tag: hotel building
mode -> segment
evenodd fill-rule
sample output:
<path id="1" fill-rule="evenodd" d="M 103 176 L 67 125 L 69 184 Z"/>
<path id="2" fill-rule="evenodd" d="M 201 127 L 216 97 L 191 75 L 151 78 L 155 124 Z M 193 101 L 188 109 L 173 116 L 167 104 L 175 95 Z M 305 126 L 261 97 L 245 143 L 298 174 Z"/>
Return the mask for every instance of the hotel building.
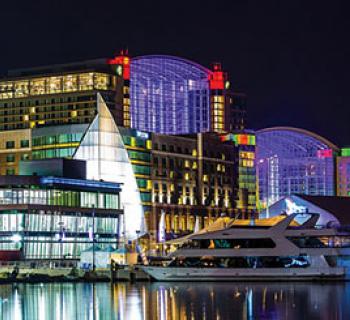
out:
<path id="1" fill-rule="evenodd" d="M 166 212 L 166 230 L 170 237 L 192 232 L 197 218 L 200 226 L 204 226 L 223 213 L 239 217 L 248 217 L 255 212 L 254 186 L 255 146 L 246 144 L 236 138 L 222 138 L 231 132 L 244 130 L 246 118 L 246 96 L 231 90 L 227 75 L 217 63 L 211 70 L 188 60 L 171 56 L 143 56 L 132 58 L 122 55 L 113 59 L 89 61 L 78 63 L 13 71 L 0 81 L 0 175 L 19 175 L 20 162 L 58 158 L 69 158 L 86 160 L 87 180 L 106 181 L 122 184 L 120 206 L 125 212 L 122 233 L 131 240 L 148 230 L 151 238 L 155 240 L 161 213 Z"/>

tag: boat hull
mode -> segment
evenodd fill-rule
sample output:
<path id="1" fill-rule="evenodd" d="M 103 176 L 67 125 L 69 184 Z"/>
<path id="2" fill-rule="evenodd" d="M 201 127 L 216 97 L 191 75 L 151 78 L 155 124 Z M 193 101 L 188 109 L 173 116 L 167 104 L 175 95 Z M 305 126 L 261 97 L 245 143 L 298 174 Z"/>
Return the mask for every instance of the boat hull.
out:
<path id="1" fill-rule="evenodd" d="M 288 269 L 282 268 L 236 269 L 232 268 L 193 268 L 161 267 L 142 266 L 142 268 L 154 281 L 243 281 L 296 281 L 319 280 L 341 280 L 345 279 L 345 269 L 337 267 L 335 268 L 314 268 L 310 267 L 306 268 L 290 268 Z"/>

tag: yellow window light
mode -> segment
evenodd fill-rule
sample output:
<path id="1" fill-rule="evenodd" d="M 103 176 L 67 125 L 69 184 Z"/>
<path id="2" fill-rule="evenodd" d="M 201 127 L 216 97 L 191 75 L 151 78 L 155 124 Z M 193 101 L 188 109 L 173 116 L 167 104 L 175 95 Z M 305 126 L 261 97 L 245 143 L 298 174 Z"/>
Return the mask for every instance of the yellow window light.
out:
<path id="1" fill-rule="evenodd" d="M 150 150 L 151 148 L 152 150 L 152 141 L 151 140 L 147 140 L 146 143 L 146 148 Z"/>
<path id="2" fill-rule="evenodd" d="M 152 189 L 152 181 L 151 180 L 147 180 L 147 189 L 150 190 Z"/>

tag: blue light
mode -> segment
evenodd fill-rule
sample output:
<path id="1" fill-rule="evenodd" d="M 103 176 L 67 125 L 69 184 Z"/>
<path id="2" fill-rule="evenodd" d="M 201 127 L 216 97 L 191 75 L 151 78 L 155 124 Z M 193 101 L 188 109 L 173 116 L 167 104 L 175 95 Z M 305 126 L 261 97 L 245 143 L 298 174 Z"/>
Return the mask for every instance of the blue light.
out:
<path id="1" fill-rule="evenodd" d="M 99 181 L 89 180 L 75 179 L 56 177 L 43 177 L 40 179 L 40 183 L 43 184 L 49 185 L 55 184 L 85 187 L 96 188 L 110 189 L 114 191 L 121 191 L 121 183 L 116 183 Z"/>
<path id="2" fill-rule="evenodd" d="M 140 131 L 136 131 L 137 138 L 138 137 L 146 140 L 149 139 L 149 133 Z"/>

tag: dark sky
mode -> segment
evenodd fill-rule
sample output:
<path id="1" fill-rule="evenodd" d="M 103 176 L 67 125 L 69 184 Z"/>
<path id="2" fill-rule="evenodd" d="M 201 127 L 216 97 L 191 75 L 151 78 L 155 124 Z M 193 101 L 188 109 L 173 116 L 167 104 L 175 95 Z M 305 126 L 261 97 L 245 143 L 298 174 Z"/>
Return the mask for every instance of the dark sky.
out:
<path id="1" fill-rule="evenodd" d="M 34 0 L 18 1 L 1 1 L 0 12 L 1 47 L 0 54 L 0 73 L 4 73 L 7 69 L 33 66 L 112 56 L 122 48 L 128 47 L 131 55 L 152 54 L 170 54 L 182 56 L 208 66 L 214 61 L 220 61 L 228 72 L 233 87 L 248 94 L 248 117 L 250 127 L 258 129 L 269 126 L 282 125 L 301 127 L 318 133 L 340 145 L 350 145 L 350 93 L 349 86 L 350 64 L 350 14 L 345 1 L 282 0 L 278 1 L 265 0 L 193 1 L 178 1 L 164 0 L 160 2 L 151 1 L 123 0 L 67 1 L 50 0 L 40 1 Z"/>

